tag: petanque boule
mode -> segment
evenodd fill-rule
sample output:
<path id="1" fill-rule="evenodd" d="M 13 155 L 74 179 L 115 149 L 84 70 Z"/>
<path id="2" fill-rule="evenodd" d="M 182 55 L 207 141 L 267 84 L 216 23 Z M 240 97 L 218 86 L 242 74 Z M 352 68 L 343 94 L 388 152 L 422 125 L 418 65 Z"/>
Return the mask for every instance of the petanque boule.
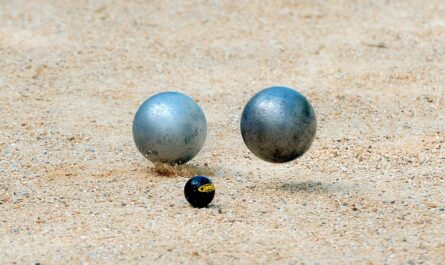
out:
<path id="1" fill-rule="evenodd" d="M 246 105 L 243 111 L 241 119 L 241 134 L 246 145 L 251 152 L 258 157 L 266 161 L 276 163 L 282 163 L 291 161 L 303 155 L 310 147 L 314 139 L 317 125 L 315 113 L 313 108 L 307 99 L 300 93 L 290 88 L 284 87 L 271 87 L 263 90 L 252 97 Z"/>
<path id="2" fill-rule="evenodd" d="M 164 92 L 155 95 L 149 98 L 140 106 L 135 115 L 133 123 L 133 137 L 138 150 L 149 160 L 154 163 L 182 164 L 187 162 L 194 158 L 199 152 L 203 146 L 207 135 L 207 122 L 204 113 L 200 107 L 193 99 L 188 96 L 178 92 Z"/>

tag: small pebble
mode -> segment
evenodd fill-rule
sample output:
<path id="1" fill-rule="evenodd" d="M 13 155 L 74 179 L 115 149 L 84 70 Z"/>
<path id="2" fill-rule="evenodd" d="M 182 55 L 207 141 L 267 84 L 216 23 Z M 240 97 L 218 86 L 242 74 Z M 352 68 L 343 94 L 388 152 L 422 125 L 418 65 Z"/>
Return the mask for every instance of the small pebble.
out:
<path id="1" fill-rule="evenodd" d="M 23 190 L 20 190 L 18 194 L 23 197 L 29 197 L 29 191 L 25 189 L 21 189 Z"/>
<path id="2" fill-rule="evenodd" d="M 96 150 L 93 146 L 87 145 L 85 145 L 86 148 L 88 152 L 96 152 Z"/>

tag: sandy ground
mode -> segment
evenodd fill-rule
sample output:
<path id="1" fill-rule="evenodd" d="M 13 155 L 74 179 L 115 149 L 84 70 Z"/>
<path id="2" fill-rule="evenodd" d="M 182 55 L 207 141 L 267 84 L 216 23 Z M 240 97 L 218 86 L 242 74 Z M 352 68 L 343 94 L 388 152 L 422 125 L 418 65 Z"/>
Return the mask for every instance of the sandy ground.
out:
<path id="1" fill-rule="evenodd" d="M 445 264 L 445 2 L 441 0 L 427 1 L 215 1 L 0 1 L 0 264 L 279 264 Z M 166 90 L 182 91 L 197 100 L 207 115 L 209 132 L 205 146 L 187 170 L 179 170 L 177 176 L 162 176 L 135 148 L 131 132 L 132 119 L 137 108 L 149 95 Z M 316 140 L 307 154 L 294 162 L 276 165 L 261 161 L 252 155 L 243 144 L 239 129 L 240 114 L 246 102 L 256 91 L 272 85 L 287 85 L 298 89 L 308 97 L 316 110 L 319 125 Z M 212 174 L 218 192 L 211 207 L 199 210 L 190 207 L 183 197 L 183 187 L 189 176 L 202 171 Z"/>

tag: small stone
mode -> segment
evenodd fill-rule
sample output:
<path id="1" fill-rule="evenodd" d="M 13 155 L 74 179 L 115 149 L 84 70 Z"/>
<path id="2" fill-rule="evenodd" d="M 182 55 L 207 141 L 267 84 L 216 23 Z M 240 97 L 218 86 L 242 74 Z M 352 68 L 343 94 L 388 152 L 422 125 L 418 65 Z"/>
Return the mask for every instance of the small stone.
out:
<path id="1" fill-rule="evenodd" d="M 20 190 L 18 194 L 23 197 L 29 197 L 29 191 L 25 189 L 21 189 L 23 190 Z"/>
<path id="2" fill-rule="evenodd" d="M 434 203 L 427 203 L 426 205 L 429 209 L 438 208 L 438 205 Z"/>
<path id="3" fill-rule="evenodd" d="M 96 150 L 93 146 L 87 145 L 85 145 L 86 148 L 88 152 L 96 152 Z"/>

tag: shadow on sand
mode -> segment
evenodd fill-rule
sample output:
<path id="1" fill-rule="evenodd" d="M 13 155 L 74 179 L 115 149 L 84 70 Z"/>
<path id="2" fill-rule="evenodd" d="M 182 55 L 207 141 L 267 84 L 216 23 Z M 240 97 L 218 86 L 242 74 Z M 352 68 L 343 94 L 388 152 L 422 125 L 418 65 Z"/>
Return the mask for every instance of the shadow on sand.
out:
<path id="1" fill-rule="evenodd" d="M 310 181 L 298 182 L 282 183 L 278 183 L 278 189 L 281 190 L 292 193 L 333 193 L 345 190 L 345 187 L 342 186 L 338 184 L 334 184 L 330 183 L 329 184 L 323 183 L 319 181 L 314 181 L 308 180 Z"/>

